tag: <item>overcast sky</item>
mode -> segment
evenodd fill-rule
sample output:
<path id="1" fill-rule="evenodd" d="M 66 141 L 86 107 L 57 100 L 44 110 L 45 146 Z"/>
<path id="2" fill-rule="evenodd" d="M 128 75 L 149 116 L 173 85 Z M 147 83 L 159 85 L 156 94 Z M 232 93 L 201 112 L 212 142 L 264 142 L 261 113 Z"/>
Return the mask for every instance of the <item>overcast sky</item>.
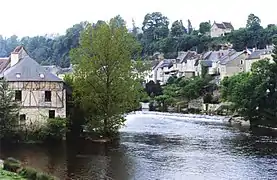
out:
<path id="1" fill-rule="evenodd" d="M 248 14 L 253 13 L 261 18 L 263 26 L 272 23 L 277 24 L 275 1 L 273 0 L 265 0 L 261 1 L 255 0 L 174 0 L 91 0 L 1 0 L 0 33 L 5 36 L 9 36 L 15 34 L 20 37 L 27 36 L 43 35 L 47 33 L 56 33 L 63 34 L 65 30 L 74 24 L 83 21 L 95 22 L 100 19 L 107 20 L 119 14 L 126 20 L 129 26 L 131 26 L 132 18 L 135 20 L 137 25 L 140 26 L 146 13 L 149 13 L 158 11 L 168 17 L 171 22 L 175 20 L 182 19 L 184 22 L 190 19 L 194 28 L 198 28 L 199 23 L 203 21 L 221 21 L 232 22 L 235 28 L 245 26 Z"/>

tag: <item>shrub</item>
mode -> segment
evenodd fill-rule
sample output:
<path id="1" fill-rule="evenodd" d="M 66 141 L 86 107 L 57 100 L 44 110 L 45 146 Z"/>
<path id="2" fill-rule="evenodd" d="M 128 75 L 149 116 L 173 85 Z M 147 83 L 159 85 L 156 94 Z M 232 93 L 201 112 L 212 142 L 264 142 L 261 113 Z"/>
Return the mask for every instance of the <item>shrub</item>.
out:
<path id="1" fill-rule="evenodd" d="M 210 104 L 212 102 L 213 98 L 213 96 L 209 93 L 207 94 L 205 94 L 203 98 L 205 104 Z"/>
<path id="2" fill-rule="evenodd" d="M 36 169 L 29 167 L 24 167 L 20 172 L 19 174 L 25 178 L 27 178 L 29 180 L 36 180 L 37 178 L 37 173 Z"/>
<path id="3" fill-rule="evenodd" d="M 43 137 L 45 136 L 46 140 L 61 140 L 65 134 L 67 130 L 67 120 L 63 118 L 57 118 L 53 119 L 48 119 L 47 124 L 45 127 L 43 127 L 40 133 L 42 138 Z"/>
<path id="4" fill-rule="evenodd" d="M 56 179 L 52 176 L 48 174 L 43 172 L 39 172 L 38 174 L 37 172 L 36 179 L 37 180 L 54 180 Z"/>
<path id="5" fill-rule="evenodd" d="M 13 158 L 10 157 L 8 158 L 4 161 L 4 170 L 6 170 L 12 172 L 17 172 L 21 167 L 21 162 Z"/>

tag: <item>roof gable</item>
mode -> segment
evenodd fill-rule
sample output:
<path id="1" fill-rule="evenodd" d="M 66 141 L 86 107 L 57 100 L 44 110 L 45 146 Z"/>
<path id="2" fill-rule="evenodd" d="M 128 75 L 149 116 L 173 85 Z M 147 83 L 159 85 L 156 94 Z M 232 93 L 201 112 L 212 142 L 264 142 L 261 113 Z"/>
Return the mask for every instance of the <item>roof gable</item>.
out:
<path id="1" fill-rule="evenodd" d="M 62 82 L 62 80 L 53 74 L 47 71 L 34 60 L 30 57 L 29 56 L 25 56 L 16 64 L 5 71 L 3 73 L 4 78 L 8 81 L 47 81 L 58 82 Z M 21 75 L 19 76 L 21 77 L 17 77 L 17 74 Z"/>
<path id="2" fill-rule="evenodd" d="M 234 29 L 233 25 L 229 22 L 223 22 L 222 24 L 224 25 L 226 29 Z"/>
<path id="3" fill-rule="evenodd" d="M 219 23 L 215 23 L 216 26 L 220 29 L 225 29 L 227 28 L 223 25 L 225 24 Z"/>
<path id="4" fill-rule="evenodd" d="M 229 29 L 234 30 L 234 29 L 233 25 L 229 22 L 225 22 L 219 23 L 214 22 L 214 25 L 218 27 L 220 29 Z"/>

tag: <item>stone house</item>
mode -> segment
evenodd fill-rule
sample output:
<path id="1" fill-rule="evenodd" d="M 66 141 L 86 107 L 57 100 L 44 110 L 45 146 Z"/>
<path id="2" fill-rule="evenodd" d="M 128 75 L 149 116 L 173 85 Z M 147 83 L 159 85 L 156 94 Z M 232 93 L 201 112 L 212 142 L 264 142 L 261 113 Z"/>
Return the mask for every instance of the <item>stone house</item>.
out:
<path id="1" fill-rule="evenodd" d="M 221 50 L 217 51 L 209 51 L 202 54 L 198 64 L 198 67 L 199 75 L 201 75 L 203 70 L 202 68 L 208 68 L 208 74 L 214 76 L 219 74 L 219 63 L 220 59 L 224 57 L 229 54 L 231 50 Z"/>
<path id="2" fill-rule="evenodd" d="M 2 68 L 1 77 L 3 78 L 8 82 L 10 90 L 14 91 L 15 95 L 15 100 L 21 105 L 19 114 L 19 118 L 21 123 L 34 124 L 40 124 L 45 122 L 49 118 L 53 118 L 57 117 L 66 118 L 66 90 L 63 81 L 55 75 L 47 71 L 33 59 L 30 57 L 22 46 L 19 46 L 12 52 L 9 58 L 7 58 L 5 62 L 6 66 Z"/>
<path id="3" fill-rule="evenodd" d="M 272 60 L 272 55 L 273 47 L 271 46 L 272 47 L 268 47 L 265 49 L 257 49 L 256 51 L 255 47 L 251 52 L 248 48 L 247 51 L 249 55 L 245 58 L 245 64 L 244 68 L 245 72 L 247 72 L 251 71 L 251 68 L 253 63 L 266 58 Z"/>
<path id="4" fill-rule="evenodd" d="M 177 64 L 179 72 L 179 77 L 185 77 L 190 78 L 198 75 L 199 73 L 198 67 L 197 64 L 199 60 L 200 56 L 197 52 L 193 51 L 189 51 L 185 52 L 179 52 L 179 54 L 176 60 L 177 60 Z"/>
<path id="5" fill-rule="evenodd" d="M 145 78 L 146 83 L 152 80 L 153 81 L 156 83 L 158 82 L 162 84 L 165 84 L 170 76 L 172 75 L 171 71 L 173 72 L 174 70 L 172 69 L 174 60 L 172 59 L 163 59 L 165 60 L 157 61 L 153 62 L 152 66 L 152 70 L 148 72 Z"/>
<path id="6" fill-rule="evenodd" d="M 234 50 L 231 51 L 225 56 L 220 59 L 219 64 L 219 70 L 220 80 L 227 76 L 231 76 L 245 71 L 244 66 L 245 68 L 245 59 L 248 55 L 246 51 L 237 52 Z"/>
<path id="7" fill-rule="evenodd" d="M 232 22 L 227 22 L 217 23 L 215 21 L 211 28 L 210 32 L 210 36 L 213 37 L 218 37 L 223 36 L 228 33 L 229 33 L 234 30 L 234 28 L 232 24 L 230 23 Z"/>

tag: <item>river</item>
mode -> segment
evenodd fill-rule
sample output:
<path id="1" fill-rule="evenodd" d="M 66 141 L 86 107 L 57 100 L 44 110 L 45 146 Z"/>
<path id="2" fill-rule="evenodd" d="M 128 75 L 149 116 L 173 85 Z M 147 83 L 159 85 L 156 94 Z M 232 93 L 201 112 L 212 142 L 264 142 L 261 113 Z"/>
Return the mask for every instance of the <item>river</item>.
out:
<path id="1" fill-rule="evenodd" d="M 224 179 L 245 180 L 276 179 L 277 175 L 277 138 L 253 132 L 243 131 L 228 125 L 222 118 L 218 117 L 183 115 L 185 116 L 145 112 L 139 112 L 127 116 L 126 126 L 120 130 L 120 142 L 112 145 L 104 145 L 89 143 L 84 143 L 80 141 L 71 142 L 48 146 L 44 145 L 31 145 L 1 146 L 0 157 L 14 157 L 19 159 L 32 166 L 55 175 L 63 179 L 97 180 L 101 179 L 128 180 L 151 180 L 155 179 L 162 180 L 226 180 Z"/>

